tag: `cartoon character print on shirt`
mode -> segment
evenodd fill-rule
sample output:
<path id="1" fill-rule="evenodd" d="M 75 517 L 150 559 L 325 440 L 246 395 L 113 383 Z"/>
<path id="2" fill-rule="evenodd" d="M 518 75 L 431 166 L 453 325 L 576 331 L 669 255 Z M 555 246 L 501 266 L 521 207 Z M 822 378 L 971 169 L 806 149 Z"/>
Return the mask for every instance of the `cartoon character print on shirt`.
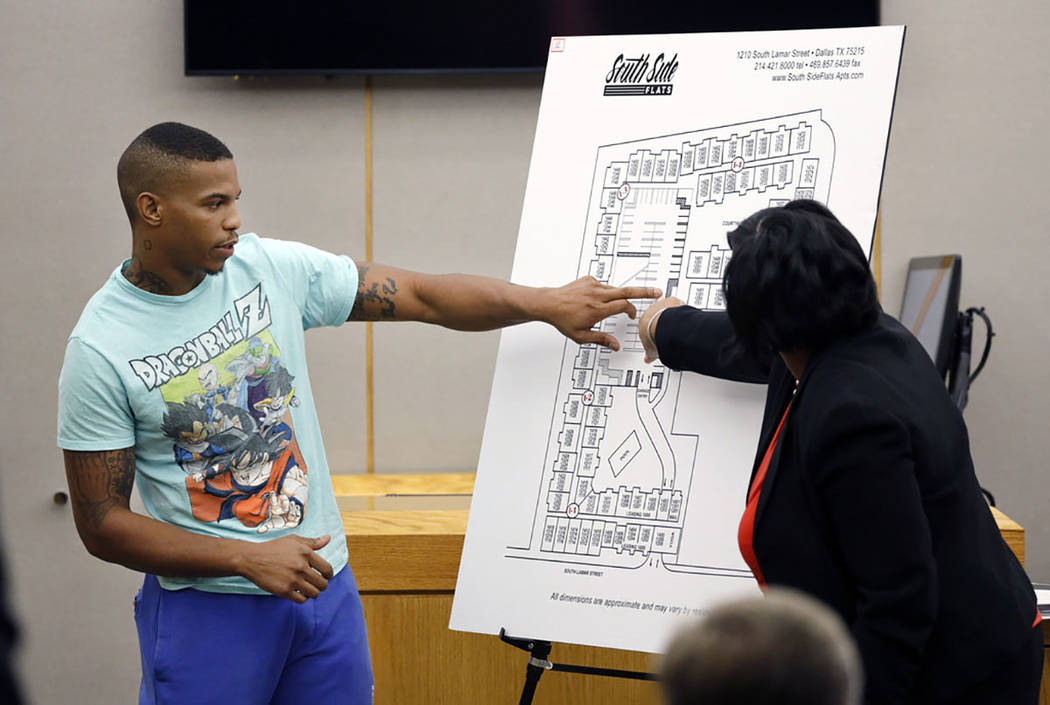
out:
<path id="1" fill-rule="evenodd" d="M 166 405 L 161 431 L 173 441 L 174 459 L 186 474 L 185 482 L 194 518 L 207 522 L 236 521 L 261 533 L 298 526 L 306 514 L 308 494 L 307 469 L 296 440 L 289 409 L 298 405 L 293 377 L 281 360 L 277 345 L 268 329 L 234 345 L 220 355 L 160 386 Z"/>

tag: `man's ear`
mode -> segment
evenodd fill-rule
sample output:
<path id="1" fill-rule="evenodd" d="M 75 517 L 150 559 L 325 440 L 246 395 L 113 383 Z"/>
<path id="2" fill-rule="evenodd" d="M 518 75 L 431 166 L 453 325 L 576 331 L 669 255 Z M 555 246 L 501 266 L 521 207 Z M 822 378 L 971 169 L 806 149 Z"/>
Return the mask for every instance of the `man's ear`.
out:
<path id="1" fill-rule="evenodd" d="M 136 205 L 140 216 L 146 224 L 155 227 L 160 225 L 162 221 L 160 201 L 157 196 L 149 192 L 144 192 L 139 194 L 136 200 Z"/>

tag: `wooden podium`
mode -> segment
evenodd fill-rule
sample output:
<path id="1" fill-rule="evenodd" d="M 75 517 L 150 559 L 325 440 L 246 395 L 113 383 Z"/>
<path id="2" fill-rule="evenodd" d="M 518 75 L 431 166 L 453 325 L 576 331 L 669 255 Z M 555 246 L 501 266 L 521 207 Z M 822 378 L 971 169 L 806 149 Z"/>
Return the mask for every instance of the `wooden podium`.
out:
<path id="1" fill-rule="evenodd" d="M 332 482 L 342 513 L 352 566 L 364 607 L 375 676 L 375 705 L 460 705 L 464 703 L 517 704 L 524 683 L 527 655 L 492 636 L 450 631 L 448 625 L 474 479 L 474 473 L 418 475 L 333 475 Z M 553 672 L 542 676 L 535 697 L 535 705 L 583 705 L 613 702 L 654 705 L 663 703 L 658 685 L 651 682 Z M 638 671 L 655 671 L 655 657 L 650 654 L 556 643 L 549 658 L 554 662 Z M 1024 563 L 1024 528 L 993 508 L 993 513 L 1008 544 Z M 1044 665 L 1044 693 L 1041 702 L 1050 705 L 1046 695 L 1047 669 Z M 544 638 L 543 634 L 516 634 L 512 636 Z"/>

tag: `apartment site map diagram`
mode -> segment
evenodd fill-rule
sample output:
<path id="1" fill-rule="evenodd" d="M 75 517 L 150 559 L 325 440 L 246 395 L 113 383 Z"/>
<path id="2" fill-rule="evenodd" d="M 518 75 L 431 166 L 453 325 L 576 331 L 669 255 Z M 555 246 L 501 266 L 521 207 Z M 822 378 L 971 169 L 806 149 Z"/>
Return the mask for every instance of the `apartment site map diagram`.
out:
<path id="1" fill-rule="evenodd" d="M 675 432 L 682 373 L 644 362 L 636 322 L 621 316 L 602 324 L 621 341 L 621 350 L 566 343 L 531 543 L 528 547 L 509 547 L 508 556 L 622 568 L 663 565 L 676 571 L 752 578 L 738 558 L 733 565 L 683 563 L 679 554 L 701 439 L 695 433 Z M 721 235 L 723 221 L 798 198 L 827 199 L 834 163 L 834 133 L 815 111 L 600 147 L 578 273 L 615 286 L 652 286 L 704 310 L 724 310 L 721 276 L 731 256 Z"/>
<path id="2" fill-rule="evenodd" d="M 731 256 L 725 234 L 756 210 L 807 197 L 826 203 L 870 252 L 903 37 L 903 27 L 689 35 L 574 37 L 552 39 L 512 275 L 516 283 L 553 286 L 587 275 L 611 286 L 649 286 L 699 309 L 725 310 L 721 279 Z M 683 619 L 694 617 L 721 600 L 759 592 L 739 552 L 737 533 L 758 438 L 765 388 L 671 370 L 657 361 L 646 364 L 636 321 L 621 313 L 597 325 L 620 341 L 619 351 L 567 340 L 547 325 L 528 324 L 503 330 L 449 627 L 459 630 L 610 647 L 658 652 Z M 639 317 L 651 302 L 636 300 Z"/>

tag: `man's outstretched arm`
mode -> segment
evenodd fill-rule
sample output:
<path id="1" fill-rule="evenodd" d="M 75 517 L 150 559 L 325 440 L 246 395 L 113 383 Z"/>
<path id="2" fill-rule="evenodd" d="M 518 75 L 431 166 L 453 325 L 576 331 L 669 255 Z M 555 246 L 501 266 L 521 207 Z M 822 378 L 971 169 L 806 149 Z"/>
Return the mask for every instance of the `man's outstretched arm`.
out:
<path id="1" fill-rule="evenodd" d="M 269 592 L 296 602 L 304 602 L 326 588 L 332 573 L 332 567 L 315 552 L 328 542 L 329 537 L 311 538 L 292 536 L 260 542 L 252 542 L 199 535 L 131 511 L 129 504 L 134 476 L 134 448 L 104 451 L 63 451 L 76 528 L 86 548 L 93 556 L 137 570 L 163 576 L 200 577 L 240 575 Z"/>
<path id="2" fill-rule="evenodd" d="M 591 329 L 599 322 L 610 316 L 622 313 L 634 318 L 637 312 L 632 300 L 659 298 L 661 291 L 651 287 L 614 287 L 603 284 L 591 277 L 584 277 L 561 287 L 551 288 L 526 287 L 487 277 L 460 274 L 428 275 L 372 263 L 358 264 L 359 282 L 354 305 L 348 320 L 369 321 L 397 320 L 427 322 L 458 330 L 473 331 L 490 330 L 531 321 L 547 322 L 576 343 L 595 343 L 618 350 L 620 345 L 612 335 Z"/>

